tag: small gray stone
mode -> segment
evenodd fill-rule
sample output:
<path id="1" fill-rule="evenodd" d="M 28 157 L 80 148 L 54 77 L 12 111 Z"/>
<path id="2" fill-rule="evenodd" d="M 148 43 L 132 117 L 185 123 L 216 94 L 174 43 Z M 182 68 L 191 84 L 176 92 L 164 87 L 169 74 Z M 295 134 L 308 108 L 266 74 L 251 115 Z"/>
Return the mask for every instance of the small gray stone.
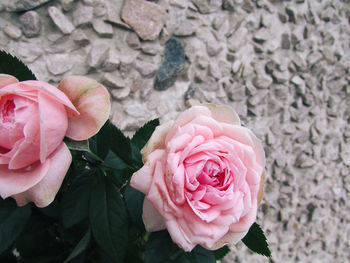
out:
<path id="1" fill-rule="evenodd" d="M 209 64 L 208 71 L 208 75 L 213 77 L 217 80 L 219 80 L 221 77 L 221 73 L 217 64 L 213 62 Z"/>
<path id="2" fill-rule="evenodd" d="M 268 90 L 259 90 L 256 94 L 248 99 L 248 104 L 251 106 L 258 106 L 258 105 L 266 96 L 269 92 Z"/>
<path id="3" fill-rule="evenodd" d="M 78 6 L 76 9 L 74 9 L 72 16 L 74 25 L 77 26 L 84 25 L 90 23 L 93 17 L 93 7 L 89 6 L 79 5 Z"/>
<path id="4" fill-rule="evenodd" d="M 229 77 L 231 76 L 232 64 L 225 60 L 219 60 L 218 67 L 221 73 L 221 76 L 224 77 Z"/>
<path id="5" fill-rule="evenodd" d="M 166 102 L 164 101 L 160 101 L 158 104 L 156 109 L 158 114 L 160 115 L 158 116 L 163 116 L 167 113 L 169 112 L 169 108 Z"/>
<path id="6" fill-rule="evenodd" d="M 69 11 L 73 8 L 74 0 L 60 0 L 60 3 L 63 10 L 67 12 L 68 11 Z"/>
<path id="7" fill-rule="evenodd" d="M 253 5 L 249 2 L 251 1 L 244 1 L 243 6 L 242 4 L 242 9 L 248 13 L 251 13 L 254 9 Z"/>
<path id="8" fill-rule="evenodd" d="M 294 165 L 297 167 L 304 168 L 306 168 L 314 166 L 316 163 L 316 161 L 309 156 L 303 153 L 299 155 L 295 161 Z"/>
<path id="9" fill-rule="evenodd" d="M 67 17 L 63 14 L 61 10 L 54 6 L 52 6 L 48 8 L 48 12 L 52 20 L 59 29 L 63 34 L 69 34 L 73 32 L 74 28 L 73 24 L 69 21 Z"/>
<path id="10" fill-rule="evenodd" d="M 283 23 L 286 23 L 287 21 L 287 16 L 286 15 L 282 13 L 278 13 L 279 20 Z"/>
<path id="11" fill-rule="evenodd" d="M 102 77 L 101 82 L 105 85 L 113 89 L 122 89 L 126 87 L 126 85 L 125 80 L 113 73 L 105 73 Z"/>
<path id="12" fill-rule="evenodd" d="M 141 48 L 141 43 L 139 38 L 136 33 L 132 32 L 129 32 L 126 38 L 126 42 L 130 48 L 137 50 Z"/>
<path id="13" fill-rule="evenodd" d="M 291 44 L 290 43 L 289 34 L 285 33 L 283 35 L 282 33 L 281 44 L 281 48 L 284 49 L 288 49 L 286 50 L 290 49 Z"/>
<path id="14" fill-rule="evenodd" d="M 130 87 L 126 87 L 122 89 L 115 89 L 111 91 L 112 96 L 117 100 L 122 100 L 128 97 L 130 93 Z"/>
<path id="15" fill-rule="evenodd" d="M 136 104 L 131 104 L 130 106 L 129 104 L 127 108 L 126 106 L 125 112 L 129 115 L 136 118 L 139 118 L 144 116 L 144 108 L 140 106 L 142 105 Z"/>
<path id="16" fill-rule="evenodd" d="M 287 82 L 289 79 L 289 73 L 290 72 L 286 71 L 281 72 L 276 70 L 277 71 L 274 71 L 272 75 L 276 83 L 282 84 Z"/>
<path id="17" fill-rule="evenodd" d="M 240 27 L 229 37 L 227 41 L 228 49 L 229 51 L 236 52 L 239 48 L 245 44 L 246 44 L 246 40 L 248 33 L 248 31 L 246 27 L 240 26 L 242 27 Z"/>
<path id="18" fill-rule="evenodd" d="M 173 33 L 175 36 L 179 36 L 183 37 L 186 36 L 190 36 L 194 34 L 195 32 L 195 28 L 192 22 L 188 20 L 184 20 L 178 27 L 177 26 Z"/>
<path id="19" fill-rule="evenodd" d="M 28 43 L 20 42 L 18 46 L 18 54 L 20 59 L 26 63 L 32 63 L 40 57 L 43 53 L 43 49 L 40 47 L 36 45 L 33 45 Z"/>
<path id="20" fill-rule="evenodd" d="M 286 13 L 288 16 L 289 22 L 296 23 L 296 14 L 295 16 L 296 10 L 295 12 L 294 8 L 290 7 L 286 7 L 285 9 Z"/>
<path id="21" fill-rule="evenodd" d="M 107 21 L 122 28 L 131 29 L 131 28 L 128 24 L 124 23 L 121 19 L 121 13 L 124 2 L 125 1 L 106 0 L 108 1 L 105 1 L 107 12 L 107 17 L 104 19 Z"/>
<path id="22" fill-rule="evenodd" d="M 142 45 L 141 49 L 143 53 L 154 56 L 155 55 L 159 54 L 163 52 L 163 47 L 156 43 L 150 42 L 143 42 Z"/>
<path id="23" fill-rule="evenodd" d="M 306 61 L 299 53 L 295 52 L 293 52 L 293 54 L 291 56 L 291 60 L 295 65 L 297 68 L 297 70 L 301 71 L 305 71 L 307 70 L 307 66 L 308 66 Z"/>
<path id="24" fill-rule="evenodd" d="M 297 86 L 305 86 L 305 83 L 303 79 L 301 78 L 299 78 L 301 77 L 297 75 L 295 76 L 291 79 L 291 83 L 295 84 Z"/>
<path id="25" fill-rule="evenodd" d="M 97 17 L 102 17 L 106 15 L 107 13 L 107 8 L 105 4 L 103 3 L 101 3 L 96 6 L 94 8 L 93 14 Z"/>
<path id="26" fill-rule="evenodd" d="M 136 60 L 134 64 L 135 69 L 144 77 L 146 78 L 150 78 L 154 76 L 158 68 L 158 66 L 154 64 L 140 60 Z"/>
<path id="27" fill-rule="evenodd" d="M 178 75 L 184 72 L 185 68 L 185 58 L 184 49 L 180 41 L 172 37 L 168 40 L 165 51 L 165 58 L 157 73 L 156 78 L 154 85 L 154 89 L 159 90 L 164 90 L 168 88 L 174 84 Z"/>
<path id="28" fill-rule="evenodd" d="M 97 19 L 92 22 L 92 24 L 93 28 L 97 34 L 101 37 L 107 37 L 109 38 L 113 36 L 113 29 L 111 24 L 106 23 L 99 19 Z"/>
<path id="29" fill-rule="evenodd" d="M 124 74 L 129 74 L 130 70 L 131 71 L 135 58 L 136 57 L 130 56 L 129 57 L 126 53 L 125 55 L 120 57 L 120 72 Z"/>
<path id="30" fill-rule="evenodd" d="M 83 3 L 86 5 L 90 6 L 94 6 L 98 5 L 101 1 L 102 0 L 83 0 Z"/>
<path id="31" fill-rule="evenodd" d="M 47 68 L 50 73 L 54 75 L 60 75 L 72 69 L 74 65 L 74 63 L 72 63 L 72 59 L 66 54 L 52 54 L 54 55 L 49 55 L 46 61 Z"/>
<path id="32" fill-rule="evenodd" d="M 73 32 L 73 38 L 74 42 L 82 46 L 85 46 L 89 44 L 90 42 L 90 40 L 84 32 L 83 30 L 79 29 L 77 29 L 77 30 Z"/>
<path id="33" fill-rule="evenodd" d="M 107 44 L 93 44 L 87 58 L 87 64 L 92 68 L 98 68 L 104 62 L 108 55 L 109 47 Z"/>
<path id="34" fill-rule="evenodd" d="M 226 17 L 222 15 L 217 15 L 213 20 L 212 25 L 215 30 L 219 30 L 223 24 L 226 20 Z"/>
<path id="35" fill-rule="evenodd" d="M 262 28 L 260 29 L 254 33 L 253 38 L 254 41 L 260 44 L 264 43 L 264 42 L 270 38 L 270 33 L 268 29 L 266 28 Z"/>
<path id="36" fill-rule="evenodd" d="M 11 38 L 13 39 L 17 39 L 21 37 L 22 36 L 22 32 L 21 29 L 11 24 L 7 24 L 4 28 L 5 29 L 3 29 L 6 34 L 7 35 Z"/>
<path id="37" fill-rule="evenodd" d="M 188 3 L 188 1 L 186 0 L 170 0 L 170 5 L 173 6 L 183 9 L 185 9 L 187 7 Z"/>
<path id="38" fill-rule="evenodd" d="M 223 46 L 218 43 L 219 42 L 212 40 L 210 40 L 206 42 L 206 48 L 208 55 L 212 57 L 212 56 L 216 56 L 217 55 L 223 50 Z"/>
<path id="39" fill-rule="evenodd" d="M 270 76 L 266 75 L 257 75 L 257 76 L 253 78 L 253 82 L 254 86 L 260 89 L 265 89 L 269 88 L 273 81 L 273 80 Z"/>
<path id="40" fill-rule="evenodd" d="M 235 60 L 232 65 L 232 71 L 235 75 L 240 69 L 242 64 L 240 60 Z"/>
<path id="41" fill-rule="evenodd" d="M 227 93 L 228 98 L 232 101 L 241 101 L 245 99 L 246 97 L 246 91 L 244 85 L 237 83 L 230 84 L 232 83 L 225 85 L 225 90 Z"/>
<path id="42" fill-rule="evenodd" d="M 201 55 L 197 55 L 195 59 L 195 63 L 198 68 L 203 70 L 207 69 L 209 62 L 209 61 L 205 56 Z"/>
<path id="43" fill-rule="evenodd" d="M 234 7 L 234 0 L 223 0 L 222 3 L 222 8 L 225 10 L 233 11 L 235 10 Z"/>
<path id="44" fill-rule="evenodd" d="M 130 25 L 141 38 L 145 40 L 154 40 L 158 38 L 159 34 L 165 23 L 167 15 L 165 8 L 159 5 L 149 2 L 142 0 L 125 0 L 124 5 L 122 11 L 122 18 L 126 23 Z"/>
<path id="45" fill-rule="evenodd" d="M 185 93 L 184 96 L 185 101 L 186 101 L 193 98 L 196 92 L 196 88 L 192 86 L 190 86 Z"/>
<path id="46" fill-rule="evenodd" d="M 42 24 L 40 17 L 37 12 L 33 11 L 28 11 L 19 17 L 19 21 L 20 21 L 22 26 L 21 27 L 24 35 L 29 38 L 36 37 L 40 35 Z"/>
<path id="47" fill-rule="evenodd" d="M 108 57 L 106 59 L 103 63 L 102 66 L 104 71 L 112 71 L 116 70 L 119 66 L 120 65 L 120 61 L 117 54 L 115 52 L 111 51 L 108 52 Z"/>
<path id="48" fill-rule="evenodd" d="M 197 7 L 200 13 L 204 14 L 208 14 L 220 8 L 222 4 L 222 0 L 191 0 L 193 4 Z"/>
<path id="49" fill-rule="evenodd" d="M 13 12 L 24 11 L 33 9 L 50 1 L 52 0 L 11 0 L 7 7 L 7 11 Z"/>

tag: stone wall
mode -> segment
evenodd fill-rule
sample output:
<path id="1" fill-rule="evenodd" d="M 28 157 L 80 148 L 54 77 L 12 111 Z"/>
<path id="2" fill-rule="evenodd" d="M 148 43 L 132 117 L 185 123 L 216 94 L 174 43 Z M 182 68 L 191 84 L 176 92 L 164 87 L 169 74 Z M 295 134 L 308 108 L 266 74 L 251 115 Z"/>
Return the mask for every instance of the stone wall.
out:
<path id="1" fill-rule="evenodd" d="M 113 113 L 110 119 L 126 133 L 131 134 L 147 120 L 158 117 L 163 121 L 173 118 L 187 107 L 203 102 L 230 105 L 236 109 L 245 125 L 251 128 L 263 140 L 267 158 L 267 180 L 264 200 L 259 210 L 257 222 L 262 226 L 268 238 L 273 256 L 271 260 L 249 253 L 241 243 L 232 247 L 232 252 L 222 262 L 345 262 L 350 260 L 350 220 L 348 199 L 350 194 L 350 73 L 350 6 L 349 1 L 313 0 L 268 1 L 230 0 L 160 0 L 156 1 L 134 0 L 2 0 L 0 4 L 0 47 L 18 56 L 27 63 L 39 79 L 56 84 L 66 75 L 86 75 L 103 83 L 111 92 L 113 99 Z"/>

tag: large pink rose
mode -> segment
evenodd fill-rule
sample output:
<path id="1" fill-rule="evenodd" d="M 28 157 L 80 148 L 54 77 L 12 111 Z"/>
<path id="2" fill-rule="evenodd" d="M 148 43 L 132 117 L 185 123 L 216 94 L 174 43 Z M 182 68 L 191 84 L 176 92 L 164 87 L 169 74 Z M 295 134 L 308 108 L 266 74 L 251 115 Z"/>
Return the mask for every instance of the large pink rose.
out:
<path id="1" fill-rule="evenodd" d="M 69 150 L 63 142 L 65 136 L 75 140 L 84 140 L 94 135 L 108 118 L 110 110 L 109 94 L 106 89 L 95 81 L 82 77 L 71 77 L 64 80 L 60 85 L 60 89 L 41 81 L 26 81 L 20 82 L 12 76 L 0 74 L 0 194 L 2 198 L 13 197 L 20 207 L 32 201 L 39 207 L 44 207 L 51 203 L 59 189 L 71 162 L 72 158 Z M 96 101 L 98 105 L 88 108 L 92 100 Z M 71 88 L 70 92 L 65 92 L 67 85 Z"/>
<path id="2" fill-rule="evenodd" d="M 262 186 L 265 161 L 264 151 L 260 142 L 250 130 L 241 126 L 239 118 L 231 108 L 224 106 L 206 105 L 192 107 L 179 115 L 177 119 L 158 126 L 148 142 L 141 152 L 143 157 L 144 166 L 132 176 L 130 184 L 146 195 L 143 207 L 143 218 L 147 231 L 151 232 L 167 228 L 174 242 L 186 251 L 190 251 L 198 244 L 210 249 L 216 249 L 226 244 L 233 244 L 242 239 L 256 219 L 257 207 L 262 197 Z"/>

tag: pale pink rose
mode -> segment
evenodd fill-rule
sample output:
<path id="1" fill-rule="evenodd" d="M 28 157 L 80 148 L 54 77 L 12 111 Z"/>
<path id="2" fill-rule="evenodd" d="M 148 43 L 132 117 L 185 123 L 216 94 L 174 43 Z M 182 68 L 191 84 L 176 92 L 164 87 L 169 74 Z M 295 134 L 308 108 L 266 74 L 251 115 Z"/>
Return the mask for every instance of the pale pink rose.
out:
<path id="1" fill-rule="evenodd" d="M 69 150 L 63 142 L 65 136 L 75 139 L 77 136 L 81 140 L 87 139 L 97 132 L 103 124 L 96 125 L 91 129 L 92 124 L 82 126 L 83 132 L 76 128 L 69 135 L 70 126 L 76 125 L 71 119 L 90 119 L 95 117 L 85 116 L 93 113 L 80 112 L 79 107 L 75 107 L 69 97 L 63 92 L 48 83 L 33 80 L 20 82 L 12 76 L 0 74 L 0 195 L 3 199 L 12 196 L 20 207 L 32 201 L 39 207 L 44 207 L 51 203 L 59 189 L 71 162 L 72 158 Z M 110 109 L 109 101 L 104 104 L 105 110 L 104 114 L 108 117 Z M 79 99 L 81 103 L 92 99 L 92 97 Z M 99 114 L 96 118 L 105 121 L 105 116 Z M 78 85 L 70 88 L 80 89 Z"/>
<path id="2" fill-rule="evenodd" d="M 205 105 L 193 107 L 181 113 L 175 121 L 170 121 L 157 127 L 147 144 L 141 151 L 144 163 L 143 167 L 132 176 L 130 184 L 146 195 L 143 207 L 143 221 L 148 232 L 158 231 L 166 228 L 170 234 L 174 242 L 186 251 L 190 251 L 198 244 L 210 249 L 216 249 L 226 244 L 234 244 L 243 238 L 256 218 L 258 204 L 263 195 L 262 188 L 263 181 L 262 177 L 265 164 L 265 156 L 261 143 L 249 129 L 241 126 L 238 115 L 228 106 Z"/>

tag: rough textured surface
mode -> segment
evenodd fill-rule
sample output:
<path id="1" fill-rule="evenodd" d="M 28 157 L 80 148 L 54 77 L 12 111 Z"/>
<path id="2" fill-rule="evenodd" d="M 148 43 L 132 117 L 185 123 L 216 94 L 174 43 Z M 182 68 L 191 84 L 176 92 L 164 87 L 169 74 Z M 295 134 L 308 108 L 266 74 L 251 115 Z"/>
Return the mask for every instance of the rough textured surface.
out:
<path id="1" fill-rule="evenodd" d="M 86 75 L 104 83 L 110 90 L 114 99 L 111 120 L 127 134 L 131 134 L 149 119 L 159 117 L 164 121 L 175 118 L 179 112 L 190 106 L 201 102 L 208 103 L 226 104 L 235 108 L 245 125 L 251 128 L 263 141 L 267 158 L 267 179 L 264 198 L 258 213 L 257 221 L 265 231 L 273 256 L 271 260 L 250 253 L 242 243 L 232 246 L 232 252 L 222 261 L 226 263 L 241 262 L 329 262 L 342 263 L 350 261 L 350 205 L 348 201 L 350 194 L 350 47 L 350 6 L 348 1 L 310 0 L 269 1 L 225 0 L 186 1 L 182 0 L 161 0 L 145 3 L 169 11 L 150 41 L 141 40 L 121 19 L 123 1 L 107 0 L 70 0 L 50 1 L 34 9 L 41 21 L 41 30 L 36 37 L 26 37 L 20 19 L 22 13 L 6 11 L 8 0 L 0 2 L 0 47 L 17 55 L 26 62 L 40 79 L 56 84 L 66 75 Z M 164 91 L 154 90 L 155 73 L 165 59 L 166 42 L 175 34 L 182 35 L 174 38 L 183 45 L 186 58 L 181 75 Z M 81 20 L 74 17 L 74 11 L 87 9 L 86 17 Z M 50 8 L 55 8 L 56 13 L 64 19 L 56 22 L 49 15 Z M 147 28 L 146 20 L 138 20 L 139 26 Z M 109 23 L 112 27 L 113 33 L 106 26 L 102 21 Z M 181 27 L 191 24 L 192 30 Z M 100 19 L 94 29 L 92 22 Z"/>
<path id="2" fill-rule="evenodd" d="M 166 16 L 166 12 L 165 8 L 159 5 L 149 2 L 142 0 L 125 0 L 122 12 L 122 18 L 127 24 L 131 26 L 142 39 L 147 40 L 155 40 L 158 36 L 165 22 Z"/>

